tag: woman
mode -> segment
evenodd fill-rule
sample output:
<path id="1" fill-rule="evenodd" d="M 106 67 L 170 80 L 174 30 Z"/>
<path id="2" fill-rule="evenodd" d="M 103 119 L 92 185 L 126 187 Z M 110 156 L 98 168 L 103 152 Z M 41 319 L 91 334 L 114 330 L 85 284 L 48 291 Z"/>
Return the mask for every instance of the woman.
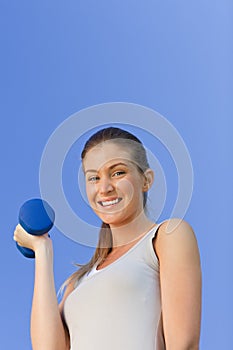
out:
<path id="1" fill-rule="evenodd" d="M 53 273 L 53 253 L 52 242 L 47 235 L 38 237 L 27 234 L 19 224 L 16 228 L 14 238 L 19 244 L 35 250 L 35 282 L 31 318 L 31 337 L 34 350 L 108 350 L 143 350 L 199 350 L 201 307 L 201 273 L 199 253 L 194 232 L 188 223 L 179 219 L 170 219 L 158 224 L 150 220 L 146 212 L 147 193 L 153 183 L 154 175 L 148 164 L 145 150 L 140 140 L 130 133 L 121 129 L 110 127 L 99 131 L 88 140 L 82 153 L 82 161 L 86 184 L 86 190 L 89 203 L 93 210 L 103 222 L 100 232 L 98 245 L 91 260 L 71 276 L 65 283 L 66 290 L 59 306 L 57 302 Z"/>

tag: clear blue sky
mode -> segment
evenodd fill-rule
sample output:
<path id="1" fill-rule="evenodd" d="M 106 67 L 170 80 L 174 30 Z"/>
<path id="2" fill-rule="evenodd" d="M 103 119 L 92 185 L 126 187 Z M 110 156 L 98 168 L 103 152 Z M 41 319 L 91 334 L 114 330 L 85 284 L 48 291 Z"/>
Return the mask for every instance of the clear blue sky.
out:
<path id="1" fill-rule="evenodd" d="M 185 218 L 192 225 L 197 237 L 201 255 L 203 275 L 203 302 L 201 348 L 215 350 L 233 348 L 232 275 L 231 269 L 233 265 L 231 215 L 233 194 L 232 177 L 232 68 L 233 56 L 232 43 L 233 21 L 232 2 L 226 0 L 212 1 L 173 1 L 102 0 L 98 1 L 55 1 L 3 0 L 0 5 L 1 27 L 1 105 L 1 213 L 0 228 L 1 252 L 0 257 L 1 279 L 1 311 L 0 322 L 2 333 L 0 341 L 0 349 L 31 350 L 29 330 L 30 311 L 33 286 L 33 262 L 24 258 L 16 249 L 12 237 L 13 229 L 17 222 L 18 209 L 26 199 L 40 195 L 39 180 L 39 166 L 43 149 L 52 132 L 73 113 L 96 104 L 115 101 L 128 102 L 146 106 L 159 112 L 172 123 L 184 139 L 192 160 L 194 172 L 194 187 L 192 200 Z M 73 242 L 55 227 L 51 233 L 54 242 L 55 256 L 55 275 L 57 289 L 74 269 L 72 262 L 86 262 L 94 250 Z M 67 168 L 64 179 L 67 196 L 72 192 Z M 160 220 L 166 219 L 168 211 L 163 213 Z"/>

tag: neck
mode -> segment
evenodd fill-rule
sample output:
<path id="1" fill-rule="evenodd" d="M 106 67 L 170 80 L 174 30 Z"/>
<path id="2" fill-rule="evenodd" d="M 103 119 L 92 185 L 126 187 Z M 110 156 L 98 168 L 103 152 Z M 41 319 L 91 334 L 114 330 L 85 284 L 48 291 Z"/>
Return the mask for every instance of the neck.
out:
<path id="1" fill-rule="evenodd" d="M 132 243 L 136 240 L 144 236 L 155 224 L 155 222 L 151 221 L 144 213 L 142 214 L 132 221 L 123 225 L 119 226 L 110 225 L 111 230 L 113 239 L 113 247 L 117 247 Z"/>

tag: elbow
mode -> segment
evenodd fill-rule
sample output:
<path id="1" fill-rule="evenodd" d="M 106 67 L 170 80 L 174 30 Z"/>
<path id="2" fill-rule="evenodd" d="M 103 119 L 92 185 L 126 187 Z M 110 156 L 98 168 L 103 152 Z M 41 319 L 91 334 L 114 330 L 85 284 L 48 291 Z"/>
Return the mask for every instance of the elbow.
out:
<path id="1" fill-rule="evenodd" d="M 199 350 L 199 344 L 188 344 L 190 345 L 186 345 L 183 349 L 184 350 Z"/>
<path id="2" fill-rule="evenodd" d="M 192 344 L 191 345 L 187 345 L 181 346 L 183 345 L 166 347 L 167 350 L 199 350 L 199 345 L 197 344 Z"/>
<path id="3" fill-rule="evenodd" d="M 192 344 L 187 346 L 183 349 L 186 350 L 199 350 L 199 344 Z"/>
<path id="4" fill-rule="evenodd" d="M 186 344 L 185 343 L 183 349 L 186 350 L 199 350 L 199 334 L 197 335 L 192 338 L 187 339 Z"/>
<path id="5" fill-rule="evenodd" d="M 71 348 L 69 347 L 68 346 L 63 344 L 63 345 L 56 346 L 52 346 L 48 345 L 47 347 L 47 345 L 42 347 L 39 345 L 39 347 L 37 346 L 32 346 L 32 349 L 34 350 L 38 350 L 36 349 L 41 350 L 43 347 L 43 350 L 52 350 L 50 349 L 59 350 L 67 350 Z"/>
<path id="6" fill-rule="evenodd" d="M 170 345 L 166 344 L 166 349 L 169 350 L 199 350 L 199 339 L 185 340 L 181 341 L 177 341 L 177 338 L 176 341 L 172 342 L 170 342 Z"/>
<path id="7" fill-rule="evenodd" d="M 167 348 L 170 350 L 199 350 L 199 344 L 184 344 L 186 345 L 181 346 L 183 345 L 172 347 Z"/>

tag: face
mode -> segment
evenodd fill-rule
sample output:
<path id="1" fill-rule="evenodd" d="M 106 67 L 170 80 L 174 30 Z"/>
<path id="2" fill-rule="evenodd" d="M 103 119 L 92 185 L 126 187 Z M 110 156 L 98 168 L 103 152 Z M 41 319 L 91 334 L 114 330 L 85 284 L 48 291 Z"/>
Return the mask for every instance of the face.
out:
<path id="1" fill-rule="evenodd" d="M 135 219 L 143 210 L 143 192 L 149 188 L 145 186 L 145 177 L 139 171 L 131 158 L 130 152 L 126 149 L 110 141 L 105 141 L 88 151 L 83 161 L 83 165 L 85 176 L 87 197 L 90 205 L 94 211 L 100 218 L 104 222 L 114 226 L 118 226 L 123 225 Z"/>

